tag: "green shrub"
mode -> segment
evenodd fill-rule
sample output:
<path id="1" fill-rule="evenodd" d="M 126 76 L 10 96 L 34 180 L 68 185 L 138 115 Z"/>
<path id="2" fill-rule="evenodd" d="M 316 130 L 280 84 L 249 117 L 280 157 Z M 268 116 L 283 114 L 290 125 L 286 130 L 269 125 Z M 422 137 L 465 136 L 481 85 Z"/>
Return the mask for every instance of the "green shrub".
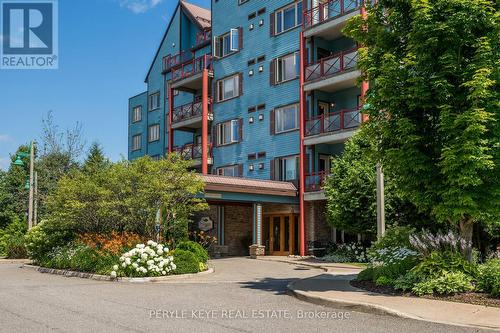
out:
<path id="1" fill-rule="evenodd" d="M 72 242 L 75 237 L 74 228 L 69 224 L 56 221 L 43 221 L 38 225 L 29 230 L 25 239 L 28 254 L 31 259 L 37 263 L 45 262 L 49 253 L 54 249 L 65 246 Z"/>
<path id="2" fill-rule="evenodd" d="M 357 281 L 372 281 L 374 277 L 375 269 L 374 267 L 368 267 L 359 273 L 357 277 Z"/>
<path id="3" fill-rule="evenodd" d="M 387 229 L 387 230 L 383 237 L 372 245 L 371 249 L 399 248 L 402 247 L 411 249 L 410 239 L 410 235 L 414 233 L 416 229 L 406 226 L 394 226 Z"/>
<path id="4" fill-rule="evenodd" d="M 0 256 L 5 256 L 12 259 L 18 259 L 27 258 L 26 248 L 24 242 L 24 236 L 26 232 L 27 228 L 26 223 L 22 222 L 16 218 L 4 229 L 0 231 Z"/>
<path id="5" fill-rule="evenodd" d="M 500 297 L 500 258 L 495 258 L 497 259 L 492 259 L 483 264 L 479 266 L 479 272 L 477 280 L 477 286 L 478 290 L 489 293 L 495 297 Z"/>
<path id="6" fill-rule="evenodd" d="M 375 267 L 373 279 L 375 281 L 380 277 L 384 276 L 392 280 L 395 280 L 404 275 L 414 267 L 418 263 L 414 258 L 409 258 L 402 260 L 389 264 Z"/>
<path id="7" fill-rule="evenodd" d="M 405 275 L 401 276 L 394 281 L 394 288 L 399 290 L 406 291 L 412 290 L 413 287 L 418 283 L 422 281 L 421 277 L 416 273 L 414 271 L 410 270 L 410 271 L 405 274 Z"/>
<path id="8" fill-rule="evenodd" d="M 174 264 L 176 265 L 175 274 L 182 274 L 195 273 L 199 272 L 200 267 L 199 262 L 195 254 L 189 251 L 184 250 L 180 249 L 177 249 L 173 251 Z"/>
<path id="9" fill-rule="evenodd" d="M 443 272 L 460 272 L 474 278 L 478 275 L 477 266 L 467 261 L 460 253 L 448 251 L 443 252 L 433 252 L 422 260 L 417 266 L 412 270 L 424 280 L 441 276 Z"/>
<path id="10" fill-rule="evenodd" d="M 434 293 L 442 295 L 451 294 L 470 291 L 474 289 L 471 277 L 462 272 L 449 272 L 443 271 L 440 275 L 433 278 L 428 279 L 421 282 L 416 283 L 412 290 L 414 293 L 420 296 L 427 294 L 432 294 Z"/>
<path id="11" fill-rule="evenodd" d="M 201 245 L 199 243 L 192 241 L 181 241 L 176 247 L 176 249 L 183 250 L 191 252 L 195 255 L 199 262 L 205 263 L 208 261 L 209 257 L 207 250 Z"/>
<path id="12" fill-rule="evenodd" d="M 385 276 L 381 276 L 377 278 L 375 282 L 377 286 L 385 286 L 392 285 L 394 284 L 394 280 L 392 278 Z"/>

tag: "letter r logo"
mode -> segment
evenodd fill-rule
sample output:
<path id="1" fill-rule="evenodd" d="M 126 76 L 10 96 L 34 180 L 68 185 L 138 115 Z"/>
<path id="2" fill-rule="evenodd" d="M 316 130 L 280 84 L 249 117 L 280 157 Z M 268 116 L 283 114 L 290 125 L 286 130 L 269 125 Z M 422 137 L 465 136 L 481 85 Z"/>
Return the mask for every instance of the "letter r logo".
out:
<path id="1" fill-rule="evenodd" d="M 7 1 L 2 3 L 2 14 L 3 54 L 13 54 L 17 55 L 24 54 L 36 55 L 53 54 L 53 38 L 54 34 L 53 17 L 53 4 L 50 2 L 32 2 L 28 1 L 22 2 L 17 2 Z"/>

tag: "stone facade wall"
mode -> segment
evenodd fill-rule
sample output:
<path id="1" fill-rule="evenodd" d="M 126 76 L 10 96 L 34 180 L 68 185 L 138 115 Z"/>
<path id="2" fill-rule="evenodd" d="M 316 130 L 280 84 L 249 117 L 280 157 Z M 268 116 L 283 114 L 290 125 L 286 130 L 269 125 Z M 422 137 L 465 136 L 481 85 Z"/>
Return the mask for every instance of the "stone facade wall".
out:
<path id="1" fill-rule="evenodd" d="M 306 203 L 305 209 L 306 223 L 306 241 L 328 241 L 332 240 L 332 228 L 328 224 L 326 218 L 326 201 L 311 201 Z"/>
<path id="2" fill-rule="evenodd" d="M 234 256 L 245 256 L 249 255 L 249 246 L 252 245 L 253 231 L 253 205 L 226 205 L 224 210 L 225 214 L 224 221 L 224 238 L 225 243 L 229 248 L 229 255 Z"/>

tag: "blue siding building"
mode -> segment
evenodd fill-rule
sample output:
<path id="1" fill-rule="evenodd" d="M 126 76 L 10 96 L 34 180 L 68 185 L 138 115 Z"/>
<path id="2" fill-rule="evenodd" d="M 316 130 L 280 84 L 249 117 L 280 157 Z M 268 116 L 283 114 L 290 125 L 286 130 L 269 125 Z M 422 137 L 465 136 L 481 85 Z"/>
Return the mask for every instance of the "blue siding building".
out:
<path id="1" fill-rule="evenodd" d="M 146 155 L 156 158 L 175 152 L 193 161 L 193 168 L 203 174 L 207 183 L 206 197 L 211 205 L 210 213 L 215 222 L 214 232 L 219 236 L 219 246 L 230 254 L 245 254 L 247 245 L 252 245 L 254 251 L 277 255 L 314 252 L 330 241 L 346 241 L 351 237 L 360 237 L 332 229 L 327 225 L 325 215 L 326 200 L 321 187 L 330 170 L 330 158 L 342 151 L 344 143 L 365 120 L 359 111 L 368 85 L 355 86 L 360 73 L 356 68 L 357 45 L 340 32 L 348 19 L 363 12 L 360 0 L 271 0 L 212 0 L 211 11 L 180 0 L 146 76 L 147 91 L 129 99 L 129 160 Z M 249 222 L 230 232 L 235 224 L 233 211 L 248 218 Z M 252 240 L 244 246 L 237 245 L 247 238 Z M 279 195 L 281 187 L 288 195 Z M 242 207 L 252 207 L 245 213 Z"/>

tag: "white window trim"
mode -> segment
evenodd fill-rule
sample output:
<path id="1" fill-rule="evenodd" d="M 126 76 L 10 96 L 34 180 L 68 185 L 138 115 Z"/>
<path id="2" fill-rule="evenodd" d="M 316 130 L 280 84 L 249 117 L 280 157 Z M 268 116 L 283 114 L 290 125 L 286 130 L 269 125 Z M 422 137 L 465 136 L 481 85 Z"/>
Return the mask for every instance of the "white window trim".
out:
<path id="1" fill-rule="evenodd" d="M 299 105 L 298 103 L 296 104 L 292 104 L 280 107 L 275 109 L 274 112 L 274 126 L 274 130 L 275 134 L 280 134 L 295 131 L 300 128 L 299 127 L 300 118 L 299 111 Z M 295 109 L 296 115 L 295 119 L 296 119 L 295 123 L 295 127 L 293 129 L 289 129 L 281 131 L 278 131 L 278 125 L 277 116 L 278 112 L 291 107 L 293 106 Z"/>
<path id="2" fill-rule="evenodd" d="M 237 119 L 232 119 L 234 120 L 227 121 L 217 124 L 217 129 L 216 127 L 217 135 L 217 146 L 223 146 L 232 144 L 240 142 L 239 141 L 239 120 Z M 223 127 L 227 124 L 229 124 L 230 136 L 230 141 L 228 142 L 223 142 L 224 140 L 224 136 L 222 132 Z M 235 130 L 235 126 L 236 128 L 236 133 Z M 237 139 L 234 138 L 236 137 Z"/>
<path id="3" fill-rule="evenodd" d="M 233 165 L 225 166 L 217 168 L 217 175 L 226 176 L 225 171 L 231 169 L 233 172 L 233 176 L 231 177 L 241 177 L 241 175 L 239 173 L 240 166 L 237 164 Z"/>
<path id="4" fill-rule="evenodd" d="M 221 35 L 214 37 L 213 46 L 213 56 L 216 58 L 223 58 L 239 51 L 239 28 L 232 28 L 227 32 Z M 229 36 L 229 53 L 224 53 L 225 49 L 224 44 L 224 39 Z M 223 48 L 220 55 L 218 51 L 221 46 Z"/>
<path id="5" fill-rule="evenodd" d="M 302 12 L 298 13 L 298 7 L 301 2 L 302 1 L 297 1 L 295 2 L 279 9 L 274 12 L 274 34 L 277 35 L 287 32 L 293 29 L 294 29 L 301 24 L 298 19 L 298 15 L 303 15 L 303 13 Z M 278 33 L 278 13 L 281 13 L 281 26 L 283 30 L 284 28 L 284 17 L 285 17 L 284 13 L 287 9 L 291 8 L 294 7 L 295 9 L 295 15 L 294 19 L 295 21 L 293 26 L 285 30 L 279 31 Z"/>

